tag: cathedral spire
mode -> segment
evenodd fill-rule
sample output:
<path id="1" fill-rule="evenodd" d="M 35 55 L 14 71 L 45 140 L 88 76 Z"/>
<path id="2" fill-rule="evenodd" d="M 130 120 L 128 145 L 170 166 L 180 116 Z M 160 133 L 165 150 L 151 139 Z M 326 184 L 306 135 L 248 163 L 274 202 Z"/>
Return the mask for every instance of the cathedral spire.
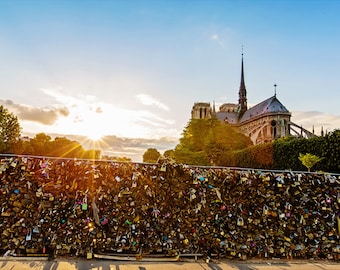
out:
<path id="1" fill-rule="evenodd" d="M 241 71 L 241 79 L 239 91 L 239 113 L 241 117 L 246 110 L 247 112 L 247 104 L 246 89 L 244 79 L 244 72 L 243 55 L 243 51 L 242 54 Z"/>

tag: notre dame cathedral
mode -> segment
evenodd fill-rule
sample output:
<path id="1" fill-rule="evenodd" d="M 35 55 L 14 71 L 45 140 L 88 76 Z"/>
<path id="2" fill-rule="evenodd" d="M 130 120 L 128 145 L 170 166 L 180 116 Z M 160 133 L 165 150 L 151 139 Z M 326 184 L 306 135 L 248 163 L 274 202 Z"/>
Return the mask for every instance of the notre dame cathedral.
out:
<path id="1" fill-rule="evenodd" d="M 304 136 L 308 138 L 315 136 L 314 134 L 303 128 L 291 122 L 291 114 L 283 104 L 277 99 L 275 91 L 275 95 L 250 108 L 247 105 L 247 94 L 244 77 L 243 55 L 242 53 L 241 72 L 241 79 L 239 91 L 239 97 L 238 104 L 227 103 L 223 104 L 219 107 L 219 111 L 216 111 L 214 103 L 212 107 L 210 103 L 200 102 L 195 103 L 192 109 L 191 114 L 192 119 L 203 119 L 215 117 L 237 128 L 242 133 L 249 137 L 252 141 L 254 145 L 272 141 L 272 140 L 290 135 L 295 136 Z"/>

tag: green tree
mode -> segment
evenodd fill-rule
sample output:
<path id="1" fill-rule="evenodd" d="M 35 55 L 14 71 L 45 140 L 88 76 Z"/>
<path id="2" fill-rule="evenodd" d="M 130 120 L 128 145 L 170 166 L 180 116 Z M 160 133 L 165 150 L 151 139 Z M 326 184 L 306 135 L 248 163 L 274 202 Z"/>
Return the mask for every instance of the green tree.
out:
<path id="1" fill-rule="evenodd" d="M 241 150 L 231 151 L 228 152 L 223 156 L 224 160 L 224 164 L 228 164 L 228 166 L 235 167 L 257 168 L 264 169 L 271 169 L 273 165 L 273 143 L 266 143 L 262 144 L 248 147 Z"/>
<path id="2" fill-rule="evenodd" d="M 319 157 L 324 157 L 313 166 L 314 170 L 326 171 L 329 172 L 340 173 L 340 130 L 335 130 L 329 133 L 325 136 L 314 137 L 309 139 L 305 138 L 284 138 L 278 139 L 273 142 L 273 164 L 272 169 L 280 169 L 303 170 L 306 168 L 299 159 L 299 153 L 309 153 Z"/>
<path id="3" fill-rule="evenodd" d="M 167 158 L 174 158 L 174 150 L 166 150 L 165 152 L 164 150 L 163 156 Z"/>
<path id="4" fill-rule="evenodd" d="M 144 154 L 143 155 L 143 162 L 153 163 L 157 162 L 158 159 L 161 155 L 157 149 L 153 148 L 148 148 Z"/>
<path id="5" fill-rule="evenodd" d="M 101 155 L 101 151 L 100 150 L 96 150 L 92 149 L 93 150 L 84 150 L 84 153 L 82 155 L 83 158 L 88 159 L 98 159 L 96 160 L 100 159 Z"/>
<path id="6" fill-rule="evenodd" d="M 180 143 L 177 148 L 183 148 L 193 152 L 197 152 L 204 151 L 205 146 L 207 143 L 211 130 L 215 127 L 221 123 L 221 121 L 215 118 L 209 119 L 191 119 L 188 124 L 185 128 L 180 139 Z"/>
<path id="7" fill-rule="evenodd" d="M 24 149 L 23 153 L 28 154 L 32 154 L 42 156 L 62 157 L 71 158 L 99 159 L 101 155 L 101 151 L 95 149 L 85 150 L 79 142 L 70 140 L 65 137 L 56 137 L 53 141 L 50 136 L 44 133 L 39 133 L 27 143 L 21 144 L 21 149 Z M 20 150 L 20 145 L 18 145 L 18 149 Z"/>
<path id="8" fill-rule="evenodd" d="M 227 152 L 237 150 L 243 149 L 253 144 L 250 139 L 244 135 L 239 133 L 232 127 L 216 118 L 212 118 L 210 119 L 191 119 L 187 126 L 184 130 L 180 139 L 180 143 L 177 145 L 173 154 L 176 161 L 183 163 L 199 165 L 216 165 L 223 166 L 230 164 L 225 164 Z"/>
<path id="9" fill-rule="evenodd" d="M 81 144 L 79 142 L 70 140 L 65 137 L 56 137 L 52 144 L 51 151 L 51 155 L 60 157 L 75 158 L 87 158 L 91 159 L 96 158 L 95 153 L 91 153 L 91 151 L 87 153 L 85 153 L 85 151 Z"/>
<path id="10" fill-rule="evenodd" d="M 52 137 L 44 133 L 37 133 L 34 138 L 30 139 L 30 144 L 33 149 L 33 153 L 32 154 L 40 156 L 49 156 L 52 149 L 51 141 Z"/>
<path id="11" fill-rule="evenodd" d="M 227 124 L 215 119 L 213 123 L 209 128 L 205 145 L 204 150 L 211 165 L 230 165 L 223 162 L 223 155 L 231 151 L 241 150 L 246 148 L 252 145 L 251 139 L 242 134 L 238 133 L 234 128 Z"/>
<path id="12" fill-rule="evenodd" d="M 27 138 L 21 138 L 16 141 L 13 145 L 13 153 L 17 154 L 30 155 L 34 154 L 34 150 L 30 143 L 30 141 L 27 136 Z"/>
<path id="13" fill-rule="evenodd" d="M 6 153 L 13 152 L 12 148 L 14 144 L 18 141 L 21 132 L 21 128 L 19 124 L 18 119 L 15 115 L 11 113 L 5 108 L 1 105 L 0 106 L 0 153 Z"/>
<path id="14" fill-rule="evenodd" d="M 320 145 L 320 153 L 317 155 L 324 157 L 324 158 L 321 162 L 317 164 L 317 166 L 323 168 L 328 171 L 340 173 L 340 129 L 337 129 L 330 133 L 329 133 L 324 137 L 322 137 L 322 142 Z"/>
<path id="15" fill-rule="evenodd" d="M 311 169 L 316 163 L 317 163 L 323 159 L 315 155 L 308 153 L 304 154 L 300 153 L 299 155 L 299 159 L 305 167 L 307 167 L 309 173 Z"/>

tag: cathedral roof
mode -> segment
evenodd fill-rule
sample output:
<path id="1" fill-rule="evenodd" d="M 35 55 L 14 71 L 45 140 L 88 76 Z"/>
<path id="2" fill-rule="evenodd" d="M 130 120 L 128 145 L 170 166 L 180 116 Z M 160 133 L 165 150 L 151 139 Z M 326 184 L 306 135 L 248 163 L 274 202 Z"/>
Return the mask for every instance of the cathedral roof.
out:
<path id="1" fill-rule="evenodd" d="M 227 122 L 230 124 L 237 124 L 238 122 L 238 113 L 232 112 L 228 112 L 220 111 L 216 113 L 216 116 L 219 120 Z"/>
<path id="2" fill-rule="evenodd" d="M 252 118 L 269 113 L 290 113 L 282 103 L 277 99 L 276 95 L 275 95 L 263 101 L 251 108 L 246 111 L 242 116 L 240 120 L 240 122 L 244 122 Z"/>

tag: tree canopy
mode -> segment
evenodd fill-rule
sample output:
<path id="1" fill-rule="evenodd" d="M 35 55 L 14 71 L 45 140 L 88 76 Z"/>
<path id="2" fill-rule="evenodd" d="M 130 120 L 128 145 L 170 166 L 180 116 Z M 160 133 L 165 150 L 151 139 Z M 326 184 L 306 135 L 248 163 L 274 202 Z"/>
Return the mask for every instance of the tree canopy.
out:
<path id="1" fill-rule="evenodd" d="M 11 113 L 5 108 L 1 105 L 0 106 L 0 153 L 6 153 L 13 152 L 13 146 L 17 141 L 19 139 L 21 131 L 21 128 L 19 124 L 18 119 L 15 115 Z"/>
<path id="2" fill-rule="evenodd" d="M 56 137 L 53 141 L 50 136 L 43 133 L 38 133 L 34 138 L 30 139 L 30 144 L 33 150 L 33 155 L 42 155 L 60 157 L 75 158 L 96 159 L 100 159 L 100 150 L 95 150 L 93 149 L 89 150 L 85 150 L 79 142 L 70 140 L 65 137 Z"/>
<path id="3" fill-rule="evenodd" d="M 302 163 L 308 170 L 310 173 L 311 168 L 317 163 L 323 159 L 319 157 L 310 153 L 302 154 L 301 152 L 299 155 L 299 159 Z"/>
<path id="4" fill-rule="evenodd" d="M 143 162 L 153 163 L 157 162 L 157 161 L 161 155 L 157 149 L 153 148 L 148 148 L 144 154 L 143 155 Z"/>
<path id="5" fill-rule="evenodd" d="M 242 134 L 237 132 L 234 128 L 216 118 L 212 118 L 210 119 L 191 119 L 184 130 L 180 139 L 180 143 L 176 147 L 174 153 L 173 152 L 176 161 L 189 164 L 206 165 L 229 165 L 224 163 L 224 156 L 227 152 L 244 149 L 245 148 L 252 145 L 251 139 Z"/>

